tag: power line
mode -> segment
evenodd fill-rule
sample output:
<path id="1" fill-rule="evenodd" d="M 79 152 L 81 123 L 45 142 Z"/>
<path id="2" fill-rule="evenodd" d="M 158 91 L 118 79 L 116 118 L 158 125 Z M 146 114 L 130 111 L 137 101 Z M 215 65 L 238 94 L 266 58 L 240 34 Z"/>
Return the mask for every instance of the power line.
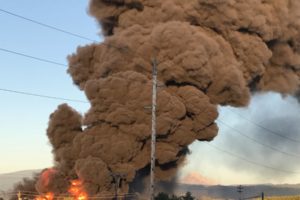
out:
<path id="1" fill-rule="evenodd" d="M 75 37 L 87 40 L 93 42 L 98 42 L 94 40 L 85 36 L 80 35 L 63 29 L 50 25 L 34 20 L 23 16 L 12 12 L 10 11 L 5 10 L 1 8 L 0 9 L 1 12 L 18 18 L 21 19 L 25 20 L 30 22 L 47 28 L 61 32 Z"/>
<path id="2" fill-rule="evenodd" d="M 255 139 L 250 137 L 247 135 L 243 133 L 237 129 L 227 124 L 219 119 L 216 121 L 218 122 L 233 130 L 240 135 L 256 143 L 261 145 L 274 151 L 277 151 L 278 152 L 286 155 L 292 157 L 300 158 L 300 156 L 295 154 L 291 154 L 287 152 L 285 152 L 273 147 L 273 146 L 265 144 Z"/>
<path id="3" fill-rule="evenodd" d="M 74 33 L 70 31 L 65 30 L 45 23 L 28 18 L 10 11 L 0 8 L 0 12 L 16 17 L 30 22 L 44 27 L 67 34 L 73 36 L 83 39 L 93 42 L 98 42 L 93 39 L 89 38 L 85 36 L 79 35 L 81 34 Z M 143 55 L 135 52 L 132 50 L 126 47 L 120 47 L 112 44 L 108 44 L 103 42 L 99 45 L 104 45 L 110 47 L 112 47 L 121 51 L 127 50 L 125 51 L 131 51 L 132 54 L 136 54 L 143 58 Z M 29 57 L 31 57 L 30 55 Z"/>
<path id="4" fill-rule="evenodd" d="M 43 58 L 22 53 L 7 49 L 3 48 L 0 47 L 0 51 L 4 51 L 4 52 L 13 54 L 36 60 L 48 63 L 61 66 L 66 67 L 68 67 L 68 65 L 54 61 Z M 100 45 L 104 45 L 105 46 L 114 48 L 120 51 L 129 50 L 130 50 L 133 55 L 135 53 L 131 50 L 127 48 L 123 47 L 118 47 L 114 45 L 105 43 L 101 43 Z M 137 55 L 139 55 L 138 53 Z"/>
<path id="5" fill-rule="evenodd" d="M 37 97 L 50 99 L 61 100 L 72 102 L 83 103 L 88 103 L 87 101 L 72 99 L 60 97 L 51 96 L 39 94 L 26 92 L 22 91 L 11 90 L 11 89 L 0 88 L 0 91 L 3 91 L 13 93 L 20 94 L 24 95 Z"/>
<path id="6" fill-rule="evenodd" d="M 54 61 L 47 59 L 41 58 L 39 57 L 26 54 L 15 51 L 0 47 L 0 51 L 17 55 L 25 57 L 36 60 L 44 62 L 61 66 L 66 67 L 68 67 L 68 65 Z M 100 45 L 105 45 L 103 46 L 111 47 L 123 52 L 128 50 L 132 53 L 130 54 L 135 54 L 131 49 L 129 49 L 125 47 L 120 47 L 110 44 L 104 43 L 100 43 Z M 136 54 L 142 57 L 141 54 L 137 53 Z"/>
<path id="7" fill-rule="evenodd" d="M 0 8 L 0 12 L 19 18 L 25 20 L 39 25 L 54 30 L 70 35 L 80 38 L 85 39 L 92 42 L 98 42 L 94 40 L 84 36 L 65 30 L 59 28 L 54 26 L 49 25 L 45 23 L 31 19 L 15 13 Z M 25 54 L 10 50 L 2 48 L 0 48 L 0 50 L 18 55 L 30 58 L 37 60 L 54 64 L 64 66 L 66 67 L 68 65 L 46 59 L 40 58 L 38 57 Z M 138 55 L 142 58 L 145 56 L 132 50 L 127 47 L 122 47 L 112 44 L 110 44 L 103 42 L 99 44 L 105 46 L 114 48 L 120 51 L 121 52 L 130 52 L 130 54 L 134 55 Z"/>
<path id="8" fill-rule="evenodd" d="M 266 168 L 276 171 L 284 173 L 293 174 L 300 174 L 300 172 L 296 172 L 287 170 L 283 170 L 283 169 L 276 168 L 266 165 L 250 160 L 249 160 L 238 155 L 233 153 L 220 148 L 215 146 L 216 145 L 208 144 L 208 143 L 206 144 L 213 148 L 223 153 L 231 156 L 236 158 L 240 160 L 242 160 L 251 164 Z"/>
<path id="9" fill-rule="evenodd" d="M 25 57 L 40 61 L 53 64 L 66 67 L 68 66 L 65 64 L 59 63 L 55 61 L 50 60 L 38 57 L 29 55 L 27 54 L 25 54 L 11 50 L 10 50 L 3 48 L 0 47 L 0 49 L 1 51 L 9 53 L 14 54 Z"/>
<path id="10" fill-rule="evenodd" d="M 116 197 L 115 195 L 108 194 L 106 195 L 98 195 L 88 196 L 89 199 L 96 199 L 111 198 Z M 19 191 L 25 196 L 30 196 L 32 197 L 43 196 L 43 194 L 40 194 L 36 192 L 29 192 Z M 135 193 L 123 193 L 116 196 L 119 197 L 135 197 L 138 195 Z M 66 194 L 62 194 L 58 195 L 54 195 L 53 197 L 59 198 L 60 197 L 69 197 L 72 195 Z M 9 195 L 11 196 L 16 195 L 20 192 L 5 192 L 5 194 Z"/>
<path id="11" fill-rule="evenodd" d="M 35 56 L 30 55 L 18 52 L 4 48 L 1 48 L 0 46 L 0 51 L 17 55 L 25 57 L 36 60 L 44 62 L 61 66 L 66 67 L 68 67 L 68 65 L 54 61 L 47 59 L 42 58 Z M 125 47 L 120 47 L 110 44 L 104 43 L 100 43 L 100 45 L 104 45 L 105 46 L 114 48 L 122 52 L 129 50 L 133 56 L 133 54 L 139 55 L 142 58 L 141 54 L 137 53 L 136 53 L 130 49 L 129 49 Z"/>
<path id="12" fill-rule="evenodd" d="M 274 131 L 259 124 L 247 118 L 240 114 L 235 112 L 230 109 L 229 110 L 229 111 L 239 116 L 250 123 L 251 123 L 260 128 L 266 131 L 267 131 L 267 132 L 280 137 L 293 142 L 300 143 L 300 140 L 298 140 L 285 136 Z"/>
<path id="13" fill-rule="evenodd" d="M 28 21 L 50 29 L 58 31 L 69 35 L 77 37 L 83 39 L 93 42 L 97 42 L 95 40 L 82 35 L 78 34 L 62 29 L 59 28 L 51 25 L 49 25 L 45 23 L 28 18 L 18 14 L 14 13 L 10 11 L 5 10 L 1 8 L 0 7 L 0 12 L 11 15 L 12 16 Z M 119 47 L 111 44 L 101 43 L 101 45 L 106 45 L 106 46 L 115 48 L 119 50 L 129 50 L 133 52 L 133 51 L 127 48 L 123 47 Z"/>

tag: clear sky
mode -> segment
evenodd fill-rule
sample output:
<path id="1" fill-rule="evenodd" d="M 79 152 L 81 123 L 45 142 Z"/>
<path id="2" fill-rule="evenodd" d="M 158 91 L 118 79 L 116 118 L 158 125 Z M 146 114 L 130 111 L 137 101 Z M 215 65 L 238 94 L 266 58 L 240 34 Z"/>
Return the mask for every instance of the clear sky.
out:
<path id="1" fill-rule="evenodd" d="M 195 142 L 191 147 L 192 154 L 188 156 L 186 164 L 180 172 L 180 177 L 188 182 L 193 180 L 184 177 L 193 177 L 195 181 L 207 180 L 219 184 L 286 183 L 300 183 L 300 114 L 300 106 L 293 97 L 283 97 L 278 94 L 269 93 L 256 95 L 247 109 L 220 108 L 220 116 L 218 122 L 220 129 L 219 134 L 212 143 Z M 4 173 L 29 169 L 39 169 L 51 166 L 52 162 L 51 148 L 46 137 L 46 130 L 49 116 L 59 104 L 66 102 L 82 114 L 88 109 L 89 104 L 72 102 L 34 97 L 0 91 L 0 173 Z M 5 52 L 0 50 L 0 89 L 7 89 L 80 100 L 86 101 L 84 94 L 75 87 L 66 71 L 66 67 L 43 62 Z M 0 48 L 50 60 L 60 63 L 67 64 L 66 57 L 75 51 L 77 46 L 91 43 L 90 41 L 78 38 L 43 27 L 7 14 L 0 11 L 0 22 L 1 26 L 0 39 Z M 88 0 L 46 0 L 42 1 L 34 0 L 21 1 L 17 0 L 0 0 L 0 9 L 6 10 L 89 38 L 96 41 L 102 41 L 99 28 L 95 20 L 87 15 L 87 8 Z"/>

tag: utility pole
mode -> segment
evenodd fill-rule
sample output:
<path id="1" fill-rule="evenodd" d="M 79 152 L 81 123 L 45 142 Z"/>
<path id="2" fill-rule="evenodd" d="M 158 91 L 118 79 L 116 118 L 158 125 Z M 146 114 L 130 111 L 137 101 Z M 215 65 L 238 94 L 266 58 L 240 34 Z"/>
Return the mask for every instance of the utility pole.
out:
<path id="1" fill-rule="evenodd" d="M 264 200 L 264 192 L 262 192 L 261 197 L 262 200 Z"/>
<path id="2" fill-rule="evenodd" d="M 150 200 L 154 200 L 155 195 L 154 190 L 154 179 L 155 175 L 154 173 L 155 165 L 155 161 L 156 141 L 156 105 L 157 85 L 157 62 L 155 58 L 152 61 L 152 124 L 151 131 L 152 129 L 151 140 L 151 157 L 150 176 Z"/>
<path id="3" fill-rule="evenodd" d="M 239 200 L 242 200 L 242 194 L 244 187 L 241 185 L 240 184 L 237 188 L 237 192 L 239 193 Z"/>
<path id="4" fill-rule="evenodd" d="M 22 195 L 20 191 L 19 190 L 17 194 L 18 200 L 22 200 Z"/>
<path id="5" fill-rule="evenodd" d="M 121 180 L 125 178 L 126 174 L 120 173 L 111 173 L 111 175 L 113 178 L 115 186 L 115 195 L 114 200 L 118 200 L 118 192 L 120 187 L 121 181 Z"/>

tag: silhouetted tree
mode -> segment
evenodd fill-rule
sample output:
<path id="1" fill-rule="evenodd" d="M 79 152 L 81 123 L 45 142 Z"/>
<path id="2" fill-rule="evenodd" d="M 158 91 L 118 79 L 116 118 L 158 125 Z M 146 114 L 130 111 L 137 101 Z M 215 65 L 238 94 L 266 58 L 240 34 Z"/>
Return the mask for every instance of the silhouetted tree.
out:
<path id="1" fill-rule="evenodd" d="M 155 200 L 170 200 L 169 196 L 168 195 L 168 194 L 161 192 L 155 197 Z"/>
<path id="2" fill-rule="evenodd" d="M 186 192 L 185 196 L 182 197 L 182 200 L 195 200 L 195 197 L 192 196 L 191 192 L 187 191 L 189 192 Z"/>
<path id="3" fill-rule="evenodd" d="M 174 195 L 171 195 L 173 196 L 169 199 L 172 200 L 182 200 L 182 197 L 178 197 Z"/>
<path id="4" fill-rule="evenodd" d="M 155 197 L 155 200 L 195 200 L 195 197 L 192 196 L 191 192 L 185 192 L 187 193 L 183 196 L 181 196 L 177 197 L 176 195 L 172 195 L 170 198 L 168 194 L 161 192 Z"/>

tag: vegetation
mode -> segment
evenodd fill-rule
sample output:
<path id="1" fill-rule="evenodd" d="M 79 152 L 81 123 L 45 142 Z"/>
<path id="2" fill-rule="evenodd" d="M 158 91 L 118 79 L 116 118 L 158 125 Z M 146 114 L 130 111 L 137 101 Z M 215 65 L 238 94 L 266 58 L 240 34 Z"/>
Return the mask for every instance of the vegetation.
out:
<path id="1" fill-rule="evenodd" d="M 155 200 L 196 200 L 196 198 L 192 196 L 191 192 L 187 192 L 185 195 L 181 196 L 169 195 L 165 193 L 161 192 L 160 193 L 159 192 L 155 198 Z M 269 197 L 265 197 L 264 200 L 300 200 L 300 196 L 299 195 L 297 196 L 279 196 Z M 212 200 L 212 198 L 206 197 L 202 197 L 198 200 Z M 261 198 L 257 198 L 256 200 L 261 200 Z"/>
<path id="2" fill-rule="evenodd" d="M 276 196 L 274 197 L 265 197 L 265 200 L 300 200 L 300 196 Z"/>
<path id="3" fill-rule="evenodd" d="M 158 194 L 155 198 L 155 200 L 195 200 L 195 197 L 192 196 L 191 192 L 187 192 L 185 195 L 181 196 L 178 197 L 174 195 L 170 196 L 167 194 L 162 192 Z"/>

